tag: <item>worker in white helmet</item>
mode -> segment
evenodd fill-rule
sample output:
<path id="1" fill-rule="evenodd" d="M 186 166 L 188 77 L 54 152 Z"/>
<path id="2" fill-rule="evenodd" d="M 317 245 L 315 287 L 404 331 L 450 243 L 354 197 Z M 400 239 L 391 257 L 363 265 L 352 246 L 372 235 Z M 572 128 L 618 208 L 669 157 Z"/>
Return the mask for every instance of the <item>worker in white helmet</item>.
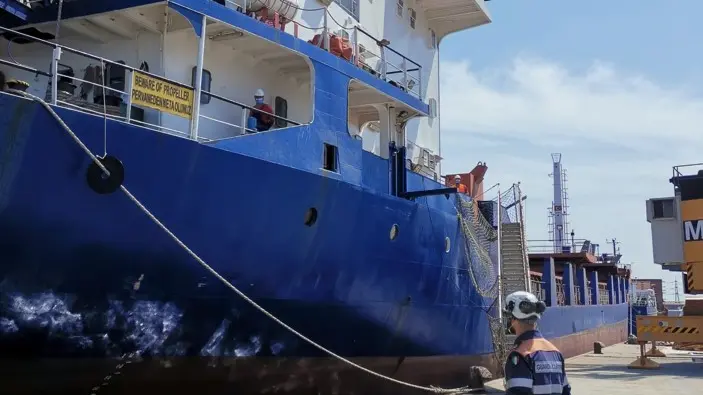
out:
<path id="1" fill-rule="evenodd" d="M 505 383 L 507 395 L 531 395 L 535 394 L 554 395 L 571 395 L 571 388 L 566 377 L 564 358 L 560 351 L 537 330 L 537 323 L 546 309 L 546 305 L 533 294 L 523 291 L 518 291 L 507 296 L 503 308 L 505 319 L 509 321 L 510 327 L 517 336 L 514 348 L 508 356 L 505 365 Z"/>
<path id="2" fill-rule="evenodd" d="M 468 193 L 468 189 L 466 185 L 461 182 L 462 181 L 461 176 L 457 174 L 454 178 L 454 184 L 457 189 L 457 192 L 464 193 L 464 194 Z"/>
<path id="3" fill-rule="evenodd" d="M 274 122 L 273 109 L 269 105 L 264 102 L 264 98 L 265 94 L 262 89 L 257 89 L 254 95 L 255 100 L 255 104 L 249 115 L 256 120 L 256 131 L 265 131 L 270 129 Z"/>

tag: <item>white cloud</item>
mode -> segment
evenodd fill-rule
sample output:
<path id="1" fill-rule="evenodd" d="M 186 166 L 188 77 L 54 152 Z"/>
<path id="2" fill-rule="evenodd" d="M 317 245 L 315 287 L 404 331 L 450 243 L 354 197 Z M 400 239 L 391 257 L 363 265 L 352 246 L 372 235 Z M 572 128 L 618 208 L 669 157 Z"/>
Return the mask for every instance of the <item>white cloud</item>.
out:
<path id="1" fill-rule="evenodd" d="M 564 165 L 568 169 L 572 227 L 577 230 L 577 237 L 589 238 L 605 247 L 605 239 L 615 237 L 621 240 L 626 262 L 639 262 L 635 270 L 639 276 L 649 275 L 673 280 L 673 276 L 661 273 L 651 262 L 651 236 L 646 218 L 644 201 L 650 197 L 671 195 L 674 191 L 668 181 L 674 165 L 701 161 L 700 151 L 703 146 L 703 99 L 684 88 L 666 87 L 643 75 L 624 71 L 602 62 L 596 62 L 580 72 L 568 69 L 556 63 L 533 58 L 518 58 L 504 67 L 477 71 L 467 62 L 442 62 L 441 112 L 443 173 L 467 171 L 478 161 L 486 161 L 488 166 L 487 185 L 500 181 L 503 186 L 521 180 L 523 191 L 528 195 L 527 212 L 529 238 L 547 238 L 547 209 L 552 201 L 550 152 L 562 152 Z"/>
<path id="2" fill-rule="evenodd" d="M 703 99 L 694 97 L 684 89 L 667 89 L 640 75 L 627 75 L 602 62 L 596 62 L 584 72 L 579 73 L 568 70 L 558 64 L 536 59 L 519 58 L 506 67 L 494 70 L 478 72 L 471 69 L 469 62 L 446 62 L 442 64 L 442 125 L 445 130 L 459 128 L 508 137 L 527 137 L 541 143 L 553 143 L 557 137 L 569 140 L 591 139 L 606 143 L 626 143 L 631 146 L 645 148 L 641 138 L 670 139 L 682 143 L 699 142 L 703 124 Z"/>

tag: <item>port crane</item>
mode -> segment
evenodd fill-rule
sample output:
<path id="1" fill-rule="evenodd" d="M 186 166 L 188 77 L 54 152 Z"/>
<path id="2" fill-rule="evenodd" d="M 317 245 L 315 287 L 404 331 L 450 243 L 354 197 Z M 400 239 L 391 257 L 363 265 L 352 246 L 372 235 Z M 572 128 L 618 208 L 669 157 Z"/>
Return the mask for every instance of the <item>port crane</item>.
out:
<path id="1" fill-rule="evenodd" d="M 674 197 L 656 198 L 647 200 L 647 219 L 652 228 L 652 239 L 654 262 L 661 265 L 664 269 L 682 273 L 684 294 L 703 294 L 703 163 L 687 165 L 674 166 L 672 177 L 669 181 L 674 185 Z M 685 310 L 682 316 L 640 316 L 636 317 L 637 336 L 641 349 L 641 356 L 629 367 L 640 369 L 657 369 L 659 365 L 648 357 L 664 357 L 663 353 L 656 349 L 656 341 L 695 344 L 703 344 L 703 315 L 686 314 Z M 652 342 L 653 346 L 649 352 L 645 352 L 646 342 Z"/>

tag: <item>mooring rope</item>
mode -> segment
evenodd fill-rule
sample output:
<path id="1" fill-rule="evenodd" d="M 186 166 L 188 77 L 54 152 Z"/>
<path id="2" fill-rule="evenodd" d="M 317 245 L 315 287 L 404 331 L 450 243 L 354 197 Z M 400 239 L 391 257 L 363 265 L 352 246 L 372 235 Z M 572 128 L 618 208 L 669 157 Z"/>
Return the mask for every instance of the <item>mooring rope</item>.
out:
<path id="1" fill-rule="evenodd" d="M 423 386 L 401 381 L 366 368 L 343 357 L 326 348 L 312 340 L 285 323 L 262 307 L 222 276 L 184 243 L 166 226 L 145 207 L 124 185 L 119 185 L 122 192 L 145 214 L 184 250 L 204 268 L 230 289 L 252 306 L 293 334 L 323 352 L 337 359 L 342 362 L 376 377 L 397 384 L 411 388 L 428 392 L 444 394 L 459 394 L 464 393 L 470 389 L 468 386 L 450 389 L 433 386 Z M 15 90 L 7 90 L 31 99 L 41 104 L 100 169 L 109 177 L 110 172 L 60 117 L 49 104 L 40 98 L 26 92 Z"/>

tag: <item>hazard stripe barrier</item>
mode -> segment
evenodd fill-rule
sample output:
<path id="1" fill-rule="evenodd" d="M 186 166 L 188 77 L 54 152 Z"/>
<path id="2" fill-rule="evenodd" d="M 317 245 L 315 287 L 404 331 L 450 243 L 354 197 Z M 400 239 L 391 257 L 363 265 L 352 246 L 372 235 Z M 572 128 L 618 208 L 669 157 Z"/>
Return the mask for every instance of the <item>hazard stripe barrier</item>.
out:
<path id="1" fill-rule="evenodd" d="M 642 328 L 638 327 L 637 330 L 638 332 L 647 333 L 661 333 L 684 334 L 696 334 L 700 333 L 699 328 L 695 327 L 672 327 L 650 326 L 643 326 Z"/>

